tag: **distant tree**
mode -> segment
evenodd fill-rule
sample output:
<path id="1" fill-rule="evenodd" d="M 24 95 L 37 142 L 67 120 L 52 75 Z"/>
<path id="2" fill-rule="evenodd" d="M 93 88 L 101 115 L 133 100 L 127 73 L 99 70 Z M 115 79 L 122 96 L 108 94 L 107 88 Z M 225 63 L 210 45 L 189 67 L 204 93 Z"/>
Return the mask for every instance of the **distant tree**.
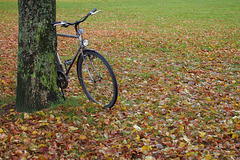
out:
<path id="1" fill-rule="evenodd" d="M 18 0 L 19 18 L 18 48 L 18 57 L 17 80 L 17 87 L 16 108 L 18 111 L 31 112 L 42 109 L 48 106 L 50 102 L 59 100 L 59 92 L 56 81 L 57 81 L 57 77 L 55 60 L 56 56 L 56 46 L 57 42 L 56 37 L 56 32 L 55 28 L 51 26 L 51 22 L 56 21 L 56 0 Z"/>

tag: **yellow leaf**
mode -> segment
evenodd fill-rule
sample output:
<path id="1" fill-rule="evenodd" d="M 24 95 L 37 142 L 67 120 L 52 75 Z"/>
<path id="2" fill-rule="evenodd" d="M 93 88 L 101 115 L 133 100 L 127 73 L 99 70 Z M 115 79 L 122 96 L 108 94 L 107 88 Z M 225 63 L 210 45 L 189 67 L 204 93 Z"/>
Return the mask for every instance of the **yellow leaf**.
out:
<path id="1" fill-rule="evenodd" d="M 28 130 L 27 129 L 27 127 L 23 126 L 21 126 L 21 129 L 24 131 Z"/>
<path id="2" fill-rule="evenodd" d="M 37 146 L 36 145 L 32 145 L 28 148 L 32 151 L 36 151 L 37 150 Z"/>
<path id="3" fill-rule="evenodd" d="M 141 131 L 141 128 L 137 125 L 132 126 L 134 127 L 134 129 L 138 130 L 136 131 Z"/>
<path id="4" fill-rule="evenodd" d="M 170 136 L 170 133 L 168 132 L 166 132 L 166 136 Z"/>
<path id="5" fill-rule="evenodd" d="M 17 124 L 18 122 L 18 124 L 23 122 L 22 118 L 19 118 L 16 122 Z"/>
<path id="6" fill-rule="evenodd" d="M 70 126 L 67 128 L 71 131 L 74 131 L 78 129 L 77 127 Z"/>
<path id="7" fill-rule="evenodd" d="M 148 146 L 144 146 L 143 145 L 142 150 L 148 150 Z"/>
<path id="8" fill-rule="evenodd" d="M 30 138 L 24 138 L 23 141 L 25 145 L 29 145 L 30 141 L 31 141 Z"/>
<path id="9" fill-rule="evenodd" d="M 211 160 L 212 156 L 209 154 L 208 153 L 205 157 L 206 160 Z"/>
<path id="10" fill-rule="evenodd" d="M 200 144 L 199 147 L 204 148 L 206 146 L 204 144 Z"/>
<path id="11" fill-rule="evenodd" d="M 185 145 L 185 143 L 181 142 L 180 145 L 180 147 L 184 147 Z"/>
<path id="12" fill-rule="evenodd" d="M 81 158 L 85 158 L 85 155 L 83 154 L 82 153 Z"/>
<path id="13" fill-rule="evenodd" d="M 234 139 L 238 137 L 238 135 L 236 134 L 232 134 L 232 138 Z"/>
<path id="14" fill-rule="evenodd" d="M 87 139 L 86 138 L 85 135 L 80 135 L 80 139 L 83 140 Z"/>
<path id="15" fill-rule="evenodd" d="M 145 160 L 155 160 L 155 158 L 151 156 L 147 156 L 146 155 Z"/>
<path id="16" fill-rule="evenodd" d="M 209 135 L 208 138 L 209 140 L 213 139 L 213 136 Z"/>
<path id="17" fill-rule="evenodd" d="M 38 132 L 37 131 L 33 131 L 32 134 L 37 134 Z"/>
<path id="18" fill-rule="evenodd" d="M 44 115 L 44 113 L 45 112 L 41 111 L 36 112 L 40 115 Z"/>
<path id="19" fill-rule="evenodd" d="M 121 98 L 119 95 L 117 98 L 120 102 Z"/>
<path id="20" fill-rule="evenodd" d="M 61 118 L 60 117 L 56 117 L 57 123 L 60 124 L 61 122 Z"/>
<path id="21" fill-rule="evenodd" d="M 50 138 L 52 135 L 51 131 L 50 133 L 49 131 L 46 135 L 47 138 Z"/>
<path id="22" fill-rule="evenodd" d="M 190 143 L 192 141 L 185 135 L 183 135 L 183 139 L 187 142 Z"/>
<path id="23" fill-rule="evenodd" d="M 206 132 L 200 132 L 199 130 L 199 137 L 203 138 L 206 134 Z"/>
<path id="24" fill-rule="evenodd" d="M 236 154 L 235 151 L 231 151 L 230 153 L 231 155 L 235 155 Z"/>
<path id="25" fill-rule="evenodd" d="M 147 115 L 149 116 L 153 115 L 151 113 L 147 112 Z"/>
<path id="26" fill-rule="evenodd" d="M 20 157 L 20 160 L 26 160 L 28 159 L 24 156 Z"/>
<path id="27" fill-rule="evenodd" d="M 48 123 L 44 123 L 46 122 L 42 123 L 41 122 L 40 126 L 48 126 L 50 124 Z"/>
<path id="28" fill-rule="evenodd" d="M 216 111 L 212 109 L 211 110 L 215 115 L 216 113 Z"/>
<path id="29" fill-rule="evenodd" d="M 123 145 L 124 143 L 125 145 L 129 143 L 124 139 L 123 141 Z"/>
<path id="30" fill-rule="evenodd" d="M 39 147 L 39 148 L 47 146 L 45 144 L 41 144 L 37 146 Z"/>
<path id="31" fill-rule="evenodd" d="M 210 97 L 209 97 L 207 97 L 207 101 L 209 101 L 210 103 L 211 99 Z"/>
<path id="32" fill-rule="evenodd" d="M 0 133 L 3 133 L 4 131 L 1 127 L 0 129 Z"/>
<path id="33" fill-rule="evenodd" d="M 215 115 L 216 113 L 216 112 L 211 106 L 210 109 Z"/>
<path id="34" fill-rule="evenodd" d="M 24 113 L 24 119 L 28 119 L 29 118 L 29 114 L 28 113 Z"/>
<path id="35" fill-rule="evenodd" d="M 53 119 L 54 119 L 54 115 L 50 114 L 50 118 Z"/>
<path id="36" fill-rule="evenodd" d="M 140 140 L 140 136 L 138 134 L 137 137 L 135 139 L 138 143 Z"/>
<path id="37" fill-rule="evenodd" d="M 121 108 L 123 109 L 122 110 L 126 111 L 127 110 L 125 106 Z"/>
<path id="38" fill-rule="evenodd" d="M 184 126 L 182 125 L 181 124 L 179 130 L 182 131 L 184 130 Z"/>

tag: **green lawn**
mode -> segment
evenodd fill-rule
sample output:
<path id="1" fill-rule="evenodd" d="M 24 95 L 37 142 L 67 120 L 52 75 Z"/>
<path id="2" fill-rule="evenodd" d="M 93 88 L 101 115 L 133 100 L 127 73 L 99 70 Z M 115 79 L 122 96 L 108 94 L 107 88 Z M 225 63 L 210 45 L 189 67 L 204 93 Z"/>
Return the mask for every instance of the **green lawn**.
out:
<path id="1" fill-rule="evenodd" d="M 90 18 L 81 26 L 85 29 L 85 36 L 90 42 L 89 48 L 95 49 L 107 58 L 114 70 L 119 86 L 119 97 L 116 105 L 111 111 L 105 110 L 89 101 L 81 90 L 76 77 L 75 68 L 71 72 L 73 78 L 69 81 L 70 85 L 66 91 L 67 101 L 56 104 L 45 110 L 30 114 L 19 113 L 13 110 L 6 114 L 2 113 L 7 105 L 15 100 L 17 52 L 17 30 L 18 26 L 17 1 L 11 1 L 5 2 L 0 0 L 0 16 L 1 20 L 0 33 L 0 87 L 1 91 L 0 100 L 1 113 L 0 124 L 0 156 L 6 159 L 16 157 L 56 159 L 80 158 L 99 159 L 182 159 L 238 159 L 240 155 L 239 149 L 240 127 L 240 84 L 240 0 L 151 0 L 147 1 L 139 0 L 75 0 L 57 1 L 57 22 L 62 20 L 73 22 L 79 19 L 95 7 L 103 11 Z M 70 39 L 60 38 L 57 44 L 63 48 L 58 51 L 66 59 L 75 52 L 77 43 Z M 59 28 L 58 32 L 74 33 L 73 28 Z"/>

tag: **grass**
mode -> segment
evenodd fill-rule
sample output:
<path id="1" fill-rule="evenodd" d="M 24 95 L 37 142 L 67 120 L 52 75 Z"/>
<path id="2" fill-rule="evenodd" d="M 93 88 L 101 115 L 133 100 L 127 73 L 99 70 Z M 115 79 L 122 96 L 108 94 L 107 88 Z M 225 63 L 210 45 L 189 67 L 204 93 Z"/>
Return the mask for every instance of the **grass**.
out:
<path id="1" fill-rule="evenodd" d="M 95 7 L 104 11 L 89 18 L 83 25 L 85 32 L 85 38 L 89 39 L 90 44 L 89 48 L 95 49 L 105 56 L 112 66 L 117 77 L 120 92 L 116 106 L 111 110 L 105 110 L 89 101 L 79 87 L 74 67 L 71 73 L 70 85 L 66 90 L 67 100 L 54 105 L 42 112 L 37 112 L 30 115 L 36 119 L 35 130 L 49 138 L 44 141 L 29 134 L 28 136 L 46 145 L 56 144 L 60 134 L 65 133 L 65 141 L 72 145 L 70 149 L 61 144 L 57 151 L 58 158 L 71 158 L 80 156 L 94 159 L 101 158 L 142 158 L 149 156 L 162 159 L 184 157 L 190 159 L 235 159 L 239 157 L 239 109 L 240 101 L 239 97 L 240 69 L 240 30 L 240 0 L 167 0 L 152 0 L 148 1 L 138 0 L 89 0 L 85 1 L 79 0 L 68 0 L 64 1 L 57 1 L 57 21 L 63 20 L 73 22 L 79 19 Z M 0 0 L 0 16 L 2 20 L 0 28 L 1 45 L 0 68 L 1 85 L 0 106 L 15 101 L 17 49 L 17 1 L 5 2 Z M 60 37 L 58 44 L 61 48 L 58 53 L 67 60 L 76 50 L 77 43 L 73 40 Z M 2 122 L 8 122 L 7 119 L 11 119 L 17 128 L 20 121 L 22 126 L 33 124 L 32 120 L 23 116 L 12 118 L 15 113 L 11 112 L 7 118 L 1 118 Z M 58 32 L 75 34 L 72 27 L 66 29 L 58 27 Z M 15 132 L 4 125 L 5 134 L 10 133 L 16 138 Z M 37 154 L 25 146 L 21 147 L 32 154 Z M 9 145 L 4 142 L 6 147 L 15 149 L 17 145 Z M 48 127 L 42 121 L 46 119 L 50 121 Z M 73 126 L 80 129 L 73 133 L 74 129 L 66 126 Z M 38 154 L 42 151 L 39 146 Z M 4 156 L 11 153 L 6 151 Z M 136 125 L 142 129 L 138 131 Z M 12 150 L 11 155 L 16 154 Z M 26 131 L 27 134 L 33 131 Z"/>

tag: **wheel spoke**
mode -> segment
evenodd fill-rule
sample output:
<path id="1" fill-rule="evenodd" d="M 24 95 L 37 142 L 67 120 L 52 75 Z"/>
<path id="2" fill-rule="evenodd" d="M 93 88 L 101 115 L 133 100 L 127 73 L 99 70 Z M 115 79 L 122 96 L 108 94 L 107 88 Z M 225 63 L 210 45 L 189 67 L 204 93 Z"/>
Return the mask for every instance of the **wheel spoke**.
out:
<path id="1" fill-rule="evenodd" d="M 106 107 L 111 108 L 114 104 L 116 102 L 117 94 L 117 84 L 115 76 L 110 66 L 106 60 L 99 54 L 95 52 L 87 52 L 84 57 L 80 60 L 80 64 L 78 65 L 79 77 L 80 84 L 82 85 L 84 91 L 90 100 L 103 105 Z"/>

